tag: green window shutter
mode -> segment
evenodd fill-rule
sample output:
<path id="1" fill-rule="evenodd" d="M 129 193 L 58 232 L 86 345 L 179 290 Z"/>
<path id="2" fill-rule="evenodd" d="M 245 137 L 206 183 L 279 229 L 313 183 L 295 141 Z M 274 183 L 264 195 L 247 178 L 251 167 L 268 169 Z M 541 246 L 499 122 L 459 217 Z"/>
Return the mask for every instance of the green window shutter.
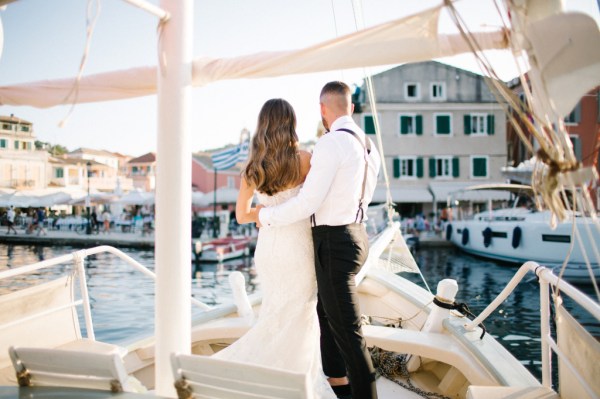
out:
<path id="1" fill-rule="evenodd" d="M 400 119 L 400 133 L 402 134 L 406 134 L 408 133 L 408 129 L 410 118 L 406 116 L 401 116 Z"/>
<path id="2" fill-rule="evenodd" d="M 14 142 L 14 149 L 19 149 L 19 142 L 20 141 L 16 140 Z"/>
<path id="3" fill-rule="evenodd" d="M 0 139 L 0 148 L 5 148 L 7 147 L 6 140 L 4 139 Z"/>
<path id="4" fill-rule="evenodd" d="M 364 130 L 366 134 L 375 134 L 375 127 L 374 120 L 373 116 L 367 114 L 364 118 Z"/>
<path id="5" fill-rule="evenodd" d="M 436 159 L 434 158 L 430 158 L 429 161 L 429 176 L 433 178 L 434 177 L 436 176 Z"/>
<path id="6" fill-rule="evenodd" d="M 465 114 L 467 115 L 464 115 L 464 134 L 466 135 L 470 135 L 471 131 L 471 117 L 469 114 Z"/>
<path id="7" fill-rule="evenodd" d="M 397 158 L 396 157 L 393 161 L 393 171 L 395 179 L 400 177 L 400 160 Z"/>
<path id="8" fill-rule="evenodd" d="M 488 135 L 493 135 L 495 132 L 495 118 L 493 114 L 488 114 L 487 117 L 487 123 Z"/>
<path id="9" fill-rule="evenodd" d="M 473 177 L 486 177 L 487 175 L 487 159 L 485 158 L 474 158 L 473 161 Z"/>
<path id="10" fill-rule="evenodd" d="M 423 159 L 420 157 L 419 156 L 416 160 L 416 172 L 417 178 L 422 178 L 423 176 Z"/>
<path id="11" fill-rule="evenodd" d="M 450 117 L 446 115 L 437 115 L 436 118 L 437 134 L 450 134 Z"/>
<path id="12" fill-rule="evenodd" d="M 459 169 L 459 158 L 457 157 L 453 157 L 452 162 L 452 171 L 453 177 L 457 178 L 458 177 L 460 176 Z"/>
<path id="13" fill-rule="evenodd" d="M 422 115 L 417 115 L 416 118 L 416 134 L 418 135 L 422 135 L 423 133 L 423 120 Z"/>

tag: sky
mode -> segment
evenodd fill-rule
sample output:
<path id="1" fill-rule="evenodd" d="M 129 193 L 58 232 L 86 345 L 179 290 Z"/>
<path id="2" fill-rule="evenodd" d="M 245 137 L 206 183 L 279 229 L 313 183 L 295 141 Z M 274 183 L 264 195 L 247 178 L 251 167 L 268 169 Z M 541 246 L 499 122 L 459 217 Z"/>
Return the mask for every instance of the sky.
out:
<path id="1" fill-rule="evenodd" d="M 92 17 L 97 18 L 83 75 L 156 64 L 156 32 L 157 18 L 121 0 L 19 0 L 9 4 L 0 13 L 4 34 L 4 45 L 0 52 L 0 85 L 73 77 L 78 73 L 86 42 L 86 18 L 89 3 Z M 195 0 L 194 5 L 194 56 L 227 57 L 266 51 L 298 49 L 352 32 L 356 29 L 351 0 Z M 342 80 L 351 85 L 360 85 L 365 74 L 364 70 L 348 70 L 264 79 L 250 79 L 216 82 L 193 90 L 191 120 L 191 151 L 207 150 L 238 142 L 242 129 L 254 130 L 258 113 L 265 101 L 271 98 L 283 98 L 289 101 L 296 111 L 298 122 L 297 131 L 302 142 L 314 139 L 320 118 L 318 98 L 321 87 L 330 80 Z M 14 115 L 33 123 L 37 140 L 63 145 L 71 151 L 80 147 L 106 150 L 133 156 L 139 156 L 156 149 L 157 133 L 156 95 L 135 99 L 89 104 L 77 104 L 72 111 L 70 106 L 59 106 L 46 109 L 27 107 L 0 106 L 0 115 Z M 362 0 L 362 14 L 367 27 L 405 16 L 438 4 L 441 0 Z M 496 29 L 501 23 L 490 0 L 461 0 L 456 5 L 473 30 Z M 507 52 L 491 52 L 502 79 L 509 80 L 517 75 L 514 60 Z M 569 0 L 567 8 L 589 12 L 599 21 L 597 0 Z M 478 72 L 471 54 L 438 60 L 451 65 Z M 440 32 L 456 33 L 447 15 L 441 14 Z M 377 73 L 395 66 L 371 68 L 367 73 Z M 67 117 L 65 127 L 58 126 Z"/>

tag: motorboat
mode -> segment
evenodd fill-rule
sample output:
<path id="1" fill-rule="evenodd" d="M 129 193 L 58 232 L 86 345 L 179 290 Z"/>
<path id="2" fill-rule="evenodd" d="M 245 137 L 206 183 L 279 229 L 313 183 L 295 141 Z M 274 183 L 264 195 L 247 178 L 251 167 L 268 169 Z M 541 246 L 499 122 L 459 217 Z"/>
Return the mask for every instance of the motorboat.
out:
<path id="1" fill-rule="evenodd" d="M 194 253 L 198 260 L 202 261 L 217 262 L 222 262 L 228 260 L 250 255 L 251 253 L 253 238 L 244 236 L 229 236 L 206 241 L 205 242 L 197 241 L 194 244 Z"/>
<path id="2" fill-rule="evenodd" d="M 600 278 L 600 267 L 595 257 L 591 256 L 594 244 L 600 243 L 600 233 L 590 217 L 586 217 L 580 212 L 570 212 L 567 219 L 552 226 L 552 213 L 548 210 L 537 210 L 535 206 L 534 192 L 530 186 L 517 184 L 475 185 L 451 194 L 450 203 L 454 205 L 453 210 L 454 219 L 445 225 L 445 235 L 456 247 L 467 253 L 512 264 L 521 264 L 529 260 L 536 262 L 550 268 L 554 268 L 557 275 L 561 275 L 569 281 L 576 283 L 591 283 L 591 274 L 596 280 Z M 493 191 L 510 193 L 511 198 L 506 207 L 493 209 L 490 200 L 487 204 L 488 209 L 468 216 L 469 209 L 473 209 L 472 201 L 477 199 L 477 193 Z M 470 199 L 466 201 L 459 200 L 467 194 Z M 466 209 L 460 207 L 464 202 L 468 203 Z"/>

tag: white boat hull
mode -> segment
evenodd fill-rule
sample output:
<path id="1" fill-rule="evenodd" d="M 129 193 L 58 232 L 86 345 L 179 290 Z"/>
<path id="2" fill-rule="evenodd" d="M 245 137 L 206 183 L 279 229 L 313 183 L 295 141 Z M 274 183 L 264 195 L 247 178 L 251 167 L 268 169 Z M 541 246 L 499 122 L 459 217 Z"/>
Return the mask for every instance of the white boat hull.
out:
<path id="1" fill-rule="evenodd" d="M 593 256 L 592 243 L 600 244 L 600 233 L 592 222 L 586 218 L 575 217 L 576 227 L 581 238 L 580 243 L 576 240 L 572 246 L 573 237 L 572 232 L 573 226 L 571 222 L 559 223 L 555 230 L 550 228 L 550 212 L 532 212 L 525 210 L 502 210 L 493 212 L 491 218 L 488 212 L 477 214 L 473 219 L 452 221 L 446 231 L 447 238 L 460 249 L 471 254 L 500 261 L 518 264 L 531 260 L 554 269 L 557 276 L 565 259 L 570 258 L 563 276 L 570 281 L 580 283 L 589 282 L 591 278 L 582 247 L 589 258 L 595 278 L 600 278 L 600 269 Z M 486 242 L 486 228 L 490 236 Z M 592 233 L 590 238 L 588 230 Z"/>

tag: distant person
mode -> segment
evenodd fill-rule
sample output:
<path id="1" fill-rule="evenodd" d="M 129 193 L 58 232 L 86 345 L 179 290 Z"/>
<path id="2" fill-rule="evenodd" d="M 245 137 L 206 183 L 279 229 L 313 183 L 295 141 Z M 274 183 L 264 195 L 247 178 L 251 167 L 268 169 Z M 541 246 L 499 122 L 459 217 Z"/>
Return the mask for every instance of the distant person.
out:
<path id="1" fill-rule="evenodd" d="M 42 208 L 38 208 L 37 213 L 37 224 L 38 236 L 43 233 L 43 235 L 47 235 L 47 233 L 44 227 L 45 215 L 45 210 Z"/>
<path id="2" fill-rule="evenodd" d="M 107 208 L 105 209 L 102 215 L 103 227 L 104 227 L 103 230 L 104 233 L 109 233 L 110 231 L 111 215 Z"/>
<path id="3" fill-rule="evenodd" d="M 94 209 L 91 214 L 91 226 L 92 230 L 95 230 L 97 234 L 99 231 L 99 225 L 98 216 L 95 210 L 96 209 Z"/>
<path id="4" fill-rule="evenodd" d="M 15 215 L 14 207 L 11 205 L 7 212 L 7 234 L 10 234 L 11 229 L 14 233 L 16 236 L 17 232 L 14 227 L 15 217 L 16 213 Z"/>
<path id="5" fill-rule="evenodd" d="M 31 217 L 31 221 L 28 225 L 26 230 L 26 234 L 30 234 L 34 232 L 38 227 L 39 222 L 38 221 L 38 215 L 36 211 L 34 209 L 33 213 L 32 211 L 28 211 L 27 215 Z"/>

